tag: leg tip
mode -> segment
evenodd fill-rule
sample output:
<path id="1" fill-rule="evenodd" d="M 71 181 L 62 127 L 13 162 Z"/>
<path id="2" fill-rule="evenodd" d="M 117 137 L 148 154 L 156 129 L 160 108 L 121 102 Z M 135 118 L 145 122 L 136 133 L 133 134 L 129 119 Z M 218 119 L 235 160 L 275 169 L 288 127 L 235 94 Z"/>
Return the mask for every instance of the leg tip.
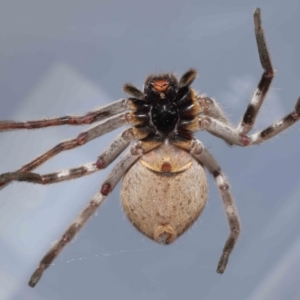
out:
<path id="1" fill-rule="evenodd" d="M 300 96 L 297 100 L 295 107 L 295 110 L 298 115 L 300 115 Z"/>
<path id="2" fill-rule="evenodd" d="M 229 254 L 227 253 L 223 253 L 219 261 L 217 269 L 217 273 L 222 274 L 223 274 L 226 268 L 228 262 Z"/>
<path id="3" fill-rule="evenodd" d="M 254 11 L 255 16 L 256 15 L 259 15 L 261 13 L 261 9 L 258 7 L 256 7 Z"/>
<path id="4" fill-rule="evenodd" d="M 32 275 L 28 284 L 31 288 L 32 286 L 32 288 L 36 286 L 36 285 L 39 281 L 42 275 L 43 270 L 39 268 L 38 268 Z"/>
<path id="5" fill-rule="evenodd" d="M 255 26 L 258 30 L 261 26 L 261 9 L 257 7 L 254 11 L 254 20 Z"/>

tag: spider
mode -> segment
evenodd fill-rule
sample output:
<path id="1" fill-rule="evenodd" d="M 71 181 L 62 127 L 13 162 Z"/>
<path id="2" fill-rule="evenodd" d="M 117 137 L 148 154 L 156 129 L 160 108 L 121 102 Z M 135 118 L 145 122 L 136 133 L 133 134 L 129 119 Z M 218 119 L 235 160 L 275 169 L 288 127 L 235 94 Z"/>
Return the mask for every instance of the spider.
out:
<path id="1" fill-rule="evenodd" d="M 244 115 L 239 125 L 233 128 L 215 100 L 198 94 L 190 87 L 197 75 L 196 70 L 190 69 L 179 78 L 171 73 L 150 75 L 145 79 L 143 92 L 131 84 L 124 84 L 124 91 L 131 96 L 120 100 L 81 116 L 66 116 L 57 118 L 23 122 L 0 121 L 0 131 L 23 129 L 33 129 L 51 126 L 90 124 L 96 122 L 101 123 L 81 133 L 75 138 L 62 142 L 16 171 L 0 175 L 0 188 L 4 187 L 12 181 L 23 181 L 40 184 L 50 184 L 81 177 L 101 170 L 109 165 L 130 145 L 130 148 L 114 167 L 102 185 L 100 190 L 92 199 L 43 258 L 29 281 L 29 285 L 34 288 L 47 268 L 95 212 L 123 176 L 121 197 L 124 210 L 129 219 L 138 230 L 158 243 L 170 244 L 190 227 L 204 209 L 208 195 L 207 182 L 204 167 L 213 176 L 219 189 L 230 228 L 230 233 L 227 239 L 217 267 L 217 272 L 221 274 L 225 271 L 229 258 L 240 233 L 240 223 L 237 210 L 226 178 L 219 164 L 201 142 L 194 137 L 194 132 L 204 130 L 222 139 L 230 145 L 237 145 L 242 147 L 259 144 L 273 137 L 297 122 L 300 117 L 300 98 L 296 101 L 295 110 L 272 125 L 248 136 L 274 76 L 274 72 L 261 25 L 260 8 L 254 10 L 254 27 L 260 61 L 264 72 Z M 85 164 L 79 167 L 43 175 L 31 172 L 46 161 L 63 151 L 75 148 L 124 125 L 129 125 L 94 162 Z"/>

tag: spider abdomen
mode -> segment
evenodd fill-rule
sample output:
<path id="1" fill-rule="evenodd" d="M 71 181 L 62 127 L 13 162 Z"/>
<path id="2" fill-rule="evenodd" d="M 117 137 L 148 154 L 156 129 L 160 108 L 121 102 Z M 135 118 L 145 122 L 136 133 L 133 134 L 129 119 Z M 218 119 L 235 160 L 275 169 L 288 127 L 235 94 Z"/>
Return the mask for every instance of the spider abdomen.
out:
<path id="1" fill-rule="evenodd" d="M 129 170 L 124 177 L 121 192 L 121 197 L 124 210 L 127 216 L 137 229 L 153 240 L 159 243 L 167 244 L 171 243 L 187 229 L 191 226 L 201 213 L 205 206 L 208 194 L 206 175 L 204 168 L 186 152 L 172 145 L 164 145 L 145 155 L 134 165 Z"/>

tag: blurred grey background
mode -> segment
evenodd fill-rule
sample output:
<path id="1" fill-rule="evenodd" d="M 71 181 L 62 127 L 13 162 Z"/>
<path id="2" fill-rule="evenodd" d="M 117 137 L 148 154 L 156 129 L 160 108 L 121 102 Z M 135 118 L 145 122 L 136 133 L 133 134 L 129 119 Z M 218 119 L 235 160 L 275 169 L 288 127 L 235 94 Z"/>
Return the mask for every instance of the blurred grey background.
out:
<path id="1" fill-rule="evenodd" d="M 40 186 L 22 183 L 13 183 L 0 192 L 0 299 L 24 300 L 91 299 L 247 299 L 300 299 L 300 177 L 299 173 L 300 135 L 300 124 L 296 124 L 293 128 L 261 146 L 247 148 L 229 147 L 221 140 L 202 132 L 196 134 L 217 158 L 229 178 L 240 216 L 243 230 L 225 273 L 221 276 L 214 272 L 229 231 L 219 193 L 212 178 L 209 178 L 210 188 L 209 202 L 201 217 L 191 229 L 170 246 L 160 246 L 138 233 L 125 218 L 119 199 L 119 185 L 84 228 L 46 272 L 36 288 L 32 289 L 27 286 L 28 279 L 43 255 L 100 187 L 109 169 L 85 178 L 49 186 Z M 0 1 L 0 119 L 26 120 L 65 115 L 69 113 L 80 114 L 125 96 L 122 90 L 123 83 L 131 82 L 141 87 L 146 75 L 158 71 L 175 72 L 180 75 L 192 66 L 200 72 L 193 88 L 218 100 L 234 124 L 239 123 L 262 73 L 255 42 L 252 15 L 255 7 L 261 7 L 263 22 L 269 48 L 277 74 L 255 126 L 256 130 L 266 127 L 292 110 L 300 92 L 300 34 L 300 1 L 236 1 L 192 1 L 102 1 L 56 0 L 48 1 Z M 0 173 L 13 171 L 61 141 L 75 136 L 86 127 L 63 126 L 41 130 L 6 132 L 0 134 Z M 42 173 L 47 173 L 93 161 L 118 133 L 115 131 L 73 151 L 66 151 L 37 169 Z"/>

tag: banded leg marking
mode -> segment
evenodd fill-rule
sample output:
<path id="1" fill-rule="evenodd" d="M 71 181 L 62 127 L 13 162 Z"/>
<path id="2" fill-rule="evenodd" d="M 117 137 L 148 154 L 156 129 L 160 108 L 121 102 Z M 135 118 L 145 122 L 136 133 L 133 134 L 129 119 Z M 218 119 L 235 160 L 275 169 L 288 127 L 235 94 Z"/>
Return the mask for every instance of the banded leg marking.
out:
<path id="1" fill-rule="evenodd" d="M 273 68 L 269 52 L 267 48 L 266 40 L 264 34 L 261 22 L 261 10 L 257 7 L 254 12 L 254 20 L 255 34 L 259 56 L 262 68 L 264 69 L 264 71 L 260 81 L 256 89 L 248 107 L 241 122 L 238 126 L 237 129 L 240 134 L 247 134 L 252 128 L 260 108 L 263 102 L 271 84 L 273 78 L 275 74 L 275 70 Z"/>
<path id="2" fill-rule="evenodd" d="M 222 171 L 220 166 L 208 150 L 204 148 L 203 144 L 199 140 L 192 141 L 190 153 L 201 163 L 205 166 L 210 173 L 214 176 L 215 180 L 220 192 L 222 199 L 225 211 L 228 221 L 230 229 L 230 233 L 227 239 L 221 256 L 218 265 L 217 269 L 217 273 L 221 274 L 225 271 L 228 261 L 230 255 L 236 243 L 241 230 L 241 228 L 237 210 L 234 201 L 232 194 L 230 193 L 228 181 Z"/>
<path id="3" fill-rule="evenodd" d="M 300 97 L 299 97 L 295 106 L 295 110 L 288 114 L 284 117 L 272 125 L 268 127 L 265 129 L 253 134 L 250 136 L 251 142 L 252 145 L 259 144 L 275 136 L 291 126 L 297 122 L 300 118 Z"/>
<path id="4" fill-rule="evenodd" d="M 233 128 L 226 124 L 225 124 L 218 120 L 206 116 L 198 118 L 199 122 L 199 127 L 220 138 L 231 144 L 242 146 L 247 146 L 259 144 L 277 135 L 297 122 L 300 118 L 300 96 L 296 103 L 295 108 L 293 111 L 272 125 L 263 130 L 257 132 L 249 136 L 239 133 Z"/>

